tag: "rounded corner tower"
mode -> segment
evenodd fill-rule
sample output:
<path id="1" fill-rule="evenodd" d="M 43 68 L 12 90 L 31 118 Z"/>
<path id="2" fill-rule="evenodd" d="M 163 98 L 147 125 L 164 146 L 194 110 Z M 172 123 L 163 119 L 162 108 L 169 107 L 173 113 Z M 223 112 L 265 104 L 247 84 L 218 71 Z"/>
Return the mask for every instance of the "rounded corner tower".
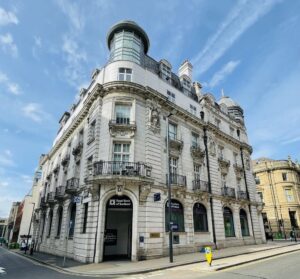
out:
<path id="1" fill-rule="evenodd" d="M 108 48 L 110 51 L 110 62 L 121 60 L 126 60 L 141 64 L 143 63 L 144 57 L 147 53 L 150 46 L 150 42 L 147 34 L 136 22 L 128 20 L 123 20 L 113 25 L 110 29 L 107 35 L 107 40 L 106 38 Z"/>

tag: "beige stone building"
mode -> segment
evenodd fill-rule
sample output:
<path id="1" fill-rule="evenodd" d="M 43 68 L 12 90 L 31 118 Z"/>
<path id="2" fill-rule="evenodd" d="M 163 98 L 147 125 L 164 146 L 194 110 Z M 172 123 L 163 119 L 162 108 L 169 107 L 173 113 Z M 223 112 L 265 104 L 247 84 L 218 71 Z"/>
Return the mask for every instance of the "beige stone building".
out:
<path id="1" fill-rule="evenodd" d="M 84 262 L 98 262 L 108 259 L 128 258 L 135 261 L 167 255 L 169 250 L 169 230 L 171 225 L 175 254 L 197 251 L 205 245 L 224 247 L 265 242 L 261 214 L 261 205 L 256 198 L 255 183 L 250 162 L 251 148 L 248 141 L 242 108 L 227 96 L 217 101 L 213 95 L 202 92 L 200 83 L 192 80 L 193 67 L 189 61 L 184 61 L 176 74 L 170 62 L 164 59 L 157 61 L 148 55 L 150 43 L 146 32 L 133 21 L 123 21 L 113 26 L 106 37 L 111 58 L 104 67 L 93 72 L 90 85 L 80 91 L 80 100 L 61 116 L 59 130 L 51 149 L 41 162 L 43 188 L 35 217 L 35 233 L 37 249 L 50 253 L 68 256 Z M 169 207 L 166 174 L 170 173 L 171 194 L 172 198 L 170 205 L 172 211 L 171 224 L 168 217 Z"/>
<path id="2" fill-rule="evenodd" d="M 293 226 L 296 229 L 299 235 L 300 213 L 300 165 L 289 158 L 286 160 L 275 160 L 264 158 L 253 161 L 253 169 L 256 180 L 258 193 L 264 203 L 263 216 L 265 229 L 267 233 L 272 232 L 274 236 L 288 237 Z"/>

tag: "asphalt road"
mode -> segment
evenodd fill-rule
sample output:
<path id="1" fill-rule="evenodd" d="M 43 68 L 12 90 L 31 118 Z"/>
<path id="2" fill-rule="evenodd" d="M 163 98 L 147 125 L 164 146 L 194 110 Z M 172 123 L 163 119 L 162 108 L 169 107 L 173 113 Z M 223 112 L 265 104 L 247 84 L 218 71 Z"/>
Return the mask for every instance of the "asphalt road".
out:
<path id="1" fill-rule="evenodd" d="M 124 279 L 192 279 L 201 278 L 214 279 L 249 279 L 253 278 L 266 279 L 300 279 L 300 252 L 294 252 L 292 253 L 240 266 L 222 271 L 212 272 L 205 272 L 200 270 L 197 264 L 188 265 L 150 273 L 137 275 L 118 277 Z M 6 274 L 2 275 L 0 273 L 0 279 L 62 279 L 86 279 L 91 277 L 78 276 L 62 273 L 30 260 L 0 247 L 0 269 L 5 268 Z"/>

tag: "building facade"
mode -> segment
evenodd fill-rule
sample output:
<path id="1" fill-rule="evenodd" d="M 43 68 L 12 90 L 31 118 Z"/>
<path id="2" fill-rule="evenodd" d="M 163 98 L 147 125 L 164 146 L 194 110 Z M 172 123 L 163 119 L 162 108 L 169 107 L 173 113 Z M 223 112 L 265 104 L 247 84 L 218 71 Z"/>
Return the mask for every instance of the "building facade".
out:
<path id="1" fill-rule="evenodd" d="M 300 166 L 297 162 L 293 162 L 289 157 L 288 160 L 275 160 L 264 158 L 253 161 L 253 170 L 256 177 L 257 187 L 257 191 L 265 205 L 262 213 L 265 229 L 267 234 L 272 234 L 279 238 L 284 237 L 289 237 L 290 231 L 294 228 L 300 237 L 299 227 L 300 221 Z"/>
<path id="2" fill-rule="evenodd" d="M 3 239 L 7 240 L 7 236 L 8 232 L 7 228 L 8 226 L 7 227 L 8 221 L 7 223 L 8 219 L 6 218 L 0 218 L 0 239 Z M 0 241 L 1 243 L 1 240 Z"/>
<path id="3" fill-rule="evenodd" d="M 17 242 L 19 230 L 16 228 L 19 226 L 16 226 L 17 222 L 16 223 L 17 219 L 20 205 L 21 205 L 21 202 L 13 202 L 12 205 L 9 216 L 7 221 L 8 225 L 8 242 Z"/>
<path id="4" fill-rule="evenodd" d="M 80 90 L 80 100 L 61 116 L 58 134 L 52 148 L 41 163 L 43 191 L 35 216 L 34 228 L 37 248 L 41 251 L 67 256 L 83 262 L 96 262 L 123 257 L 133 260 L 138 260 L 164 256 L 168 254 L 170 222 L 168 218 L 169 204 L 172 212 L 171 225 L 175 254 L 192 252 L 207 244 L 223 247 L 265 242 L 261 214 L 262 204 L 256 200 L 255 182 L 253 177 L 250 157 L 252 149 L 248 142 L 242 108 L 227 96 L 217 102 L 212 94 L 203 94 L 201 84 L 192 80 L 193 66 L 186 60 L 180 67 L 178 75 L 173 72 L 171 63 L 163 59 L 158 62 L 147 54 L 150 43 L 146 32 L 133 21 L 123 21 L 113 26 L 108 33 L 107 40 L 110 56 L 108 63 L 103 68 L 94 70 L 89 88 Z M 167 181 L 171 186 L 171 203 L 167 202 L 168 195 Z"/>

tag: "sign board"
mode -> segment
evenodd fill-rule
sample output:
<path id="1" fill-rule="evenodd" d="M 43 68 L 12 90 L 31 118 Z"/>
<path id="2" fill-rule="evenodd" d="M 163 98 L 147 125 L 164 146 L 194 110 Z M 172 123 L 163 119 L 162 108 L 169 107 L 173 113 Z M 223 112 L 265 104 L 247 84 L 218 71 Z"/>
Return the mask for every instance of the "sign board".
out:
<path id="1" fill-rule="evenodd" d="M 155 203 L 156 201 L 160 201 L 161 199 L 161 194 L 159 193 L 155 193 L 154 195 L 154 199 Z"/>
<path id="2" fill-rule="evenodd" d="M 205 253 L 206 259 L 209 265 L 211 266 L 212 260 L 212 251 L 211 247 L 208 247 L 208 246 L 203 249 L 205 249 Z"/>
<path id="3" fill-rule="evenodd" d="M 173 235 L 173 244 L 179 244 L 180 243 L 180 239 L 179 235 Z"/>
<path id="4" fill-rule="evenodd" d="M 73 199 L 73 203 L 81 203 L 81 198 L 83 197 L 79 196 L 74 196 Z"/>
<path id="5" fill-rule="evenodd" d="M 115 229 L 106 229 L 105 234 L 105 242 L 104 240 L 105 245 L 109 246 L 113 246 L 117 245 L 117 230 Z"/>
<path id="6" fill-rule="evenodd" d="M 160 233 L 150 233 L 150 238 L 160 238 Z"/>
<path id="7" fill-rule="evenodd" d="M 179 227 L 178 224 L 174 223 L 171 222 L 171 227 L 172 231 L 178 231 Z"/>
<path id="8" fill-rule="evenodd" d="M 91 202 L 91 197 L 87 197 L 83 199 L 82 202 L 82 203 L 86 203 Z"/>
<path id="9" fill-rule="evenodd" d="M 128 197 L 124 196 L 118 197 L 120 196 L 113 196 L 108 202 L 107 207 L 110 208 L 132 208 L 132 203 L 130 199 Z"/>

